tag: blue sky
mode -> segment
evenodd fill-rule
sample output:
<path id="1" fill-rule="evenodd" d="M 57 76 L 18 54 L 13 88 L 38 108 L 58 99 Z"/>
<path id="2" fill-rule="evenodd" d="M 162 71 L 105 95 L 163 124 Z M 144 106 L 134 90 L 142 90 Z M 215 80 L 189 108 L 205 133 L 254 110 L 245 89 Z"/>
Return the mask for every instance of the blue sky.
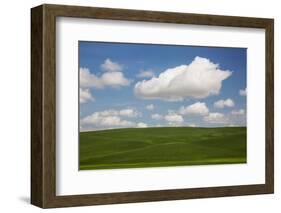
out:
<path id="1" fill-rule="evenodd" d="M 246 64 L 247 50 L 243 48 L 227 48 L 169 45 L 88 42 L 80 41 L 79 46 L 80 100 L 80 130 L 87 130 L 134 127 L 179 126 L 201 126 L 205 127 L 222 126 L 246 126 Z"/>

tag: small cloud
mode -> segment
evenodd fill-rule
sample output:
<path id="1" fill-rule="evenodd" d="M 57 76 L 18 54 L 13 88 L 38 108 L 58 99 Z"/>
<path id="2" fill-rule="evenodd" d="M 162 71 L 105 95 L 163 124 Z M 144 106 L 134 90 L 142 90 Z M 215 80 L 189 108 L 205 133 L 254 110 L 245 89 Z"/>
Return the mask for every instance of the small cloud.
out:
<path id="1" fill-rule="evenodd" d="M 106 110 L 99 112 L 101 115 L 107 116 L 109 115 L 112 116 L 120 116 L 132 118 L 137 117 L 141 115 L 141 113 L 136 110 L 132 108 L 127 108 L 119 110 L 112 109 Z"/>
<path id="2" fill-rule="evenodd" d="M 140 128 L 147 128 L 149 126 L 145 123 L 139 122 L 138 124 L 137 122 L 137 127 Z"/>
<path id="3" fill-rule="evenodd" d="M 216 113 L 210 113 L 206 116 L 204 117 L 204 121 L 208 123 L 222 124 L 227 123 L 227 119 L 224 114 L 215 112 Z"/>
<path id="4" fill-rule="evenodd" d="M 191 127 L 197 127 L 197 125 L 195 124 L 189 124 L 186 126 Z"/>
<path id="5" fill-rule="evenodd" d="M 126 108 L 128 109 L 123 109 L 119 111 L 119 115 L 121 116 L 132 117 L 130 118 L 135 117 L 136 117 L 140 116 L 140 112 L 137 111 L 131 108 Z"/>
<path id="6" fill-rule="evenodd" d="M 91 114 L 80 119 L 80 130 L 96 130 L 105 129 L 124 128 L 144 128 L 149 126 L 146 123 L 142 122 L 136 122 L 129 119 L 132 119 L 141 116 L 141 113 L 134 109 L 130 108 L 127 108 L 118 110 L 114 109 L 110 109 L 102 111 L 98 111 Z"/>
<path id="7" fill-rule="evenodd" d="M 157 120 L 162 120 L 163 119 L 163 115 L 157 114 L 152 114 L 151 117 L 152 119 Z"/>
<path id="8" fill-rule="evenodd" d="M 98 76 L 90 72 L 91 71 L 87 68 L 80 68 L 80 87 L 85 88 L 92 88 L 103 89 L 103 88 L 108 86 L 110 87 L 117 88 L 122 86 L 126 86 L 130 85 L 131 81 L 125 77 L 123 73 L 121 72 L 116 71 L 114 72 L 106 72 L 104 73 L 100 76 Z"/>
<path id="9" fill-rule="evenodd" d="M 179 111 L 180 114 L 185 115 L 198 115 L 203 116 L 208 114 L 209 113 L 209 109 L 208 108 L 204 102 L 197 102 L 193 104 L 186 107 L 182 106 Z"/>
<path id="10" fill-rule="evenodd" d="M 154 77 L 154 72 L 151 70 L 141 70 L 137 75 L 138 78 L 150 78 Z"/>
<path id="11" fill-rule="evenodd" d="M 85 88 L 89 88 L 91 87 L 100 89 L 104 87 L 104 84 L 101 79 L 94 74 L 92 74 L 88 68 L 81 67 L 79 70 L 80 76 L 80 87 Z"/>
<path id="12" fill-rule="evenodd" d="M 148 110 L 154 110 L 154 108 L 155 108 L 153 104 L 149 104 L 151 105 L 147 105 L 146 108 Z"/>
<path id="13" fill-rule="evenodd" d="M 169 112 L 168 114 L 164 116 L 164 119 L 171 125 L 178 125 L 184 122 L 184 120 L 182 116 L 174 112 Z"/>
<path id="14" fill-rule="evenodd" d="M 110 109 L 102 111 L 95 112 L 81 119 L 80 123 L 83 128 L 86 126 L 89 127 L 94 127 L 88 129 L 102 129 L 107 128 L 105 129 L 115 128 L 136 127 L 139 125 L 134 122 L 126 119 L 140 117 L 141 113 L 131 108 L 126 108 L 124 109 L 117 110 L 113 109 Z"/>
<path id="15" fill-rule="evenodd" d="M 225 100 L 220 100 L 214 103 L 214 107 L 217 108 L 232 107 L 234 107 L 235 104 L 233 100 L 229 98 Z"/>
<path id="16" fill-rule="evenodd" d="M 135 123 L 127 120 L 122 119 L 120 116 L 114 115 L 103 115 L 103 114 L 99 112 L 96 112 L 92 114 L 88 116 L 87 116 L 81 120 L 81 125 L 91 125 L 101 127 L 115 128 L 118 127 L 132 127 L 136 124 Z"/>
<path id="17" fill-rule="evenodd" d="M 128 86 L 130 84 L 130 80 L 126 79 L 123 74 L 122 72 L 106 72 L 108 73 L 104 73 L 101 77 L 101 79 L 105 86 L 117 87 L 124 86 Z"/>
<path id="18" fill-rule="evenodd" d="M 80 93 L 79 91 L 80 95 L 80 103 L 86 103 L 90 101 L 94 101 L 94 99 L 92 95 L 91 94 L 89 89 L 84 89 L 80 88 Z"/>
<path id="19" fill-rule="evenodd" d="M 247 89 L 246 87 L 243 91 L 243 89 L 239 90 L 240 97 L 241 96 L 247 96 Z"/>
<path id="20" fill-rule="evenodd" d="M 101 68 L 103 71 L 110 72 L 122 72 L 123 68 L 121 65 L 116 62 L 111 61 L 111 59 L 107 58 L 101 66 Z"/>
<path id="21" fill-rule="evenodd" d="M 245 110 L 243 109 L 242 109 L 235 111 L 236 110 L 231 111 L 231 115 L 244 115 L 245 114 Z"/>

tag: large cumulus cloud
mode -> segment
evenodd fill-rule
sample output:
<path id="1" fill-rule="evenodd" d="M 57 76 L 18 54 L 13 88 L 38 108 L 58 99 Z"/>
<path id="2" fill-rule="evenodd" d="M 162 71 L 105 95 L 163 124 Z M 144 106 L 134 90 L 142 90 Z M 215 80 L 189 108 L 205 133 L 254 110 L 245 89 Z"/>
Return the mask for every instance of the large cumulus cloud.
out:
<path id="1" fill-rule="evenodd" d="M 148 80 L 144 80 L 136 83 L 134 90 L 136 97 L 143 99 L 158 99 L 170 101 L 179 101 L 189 97 L 196 98 L 200 99 L 205 98 L 211 95 L 215 95 L 219 94 L 222 85 L 222 81 L 228 78 L 232 73 L 231 71 L 227 70 L 221 70 L 218 64 L 215 64 L 208 59 L 200 57 L 196 57 L 189 65 L 182 65 L 172 68 L 166 70 L 161 73 L 158 77 L 154 77 Z"/>

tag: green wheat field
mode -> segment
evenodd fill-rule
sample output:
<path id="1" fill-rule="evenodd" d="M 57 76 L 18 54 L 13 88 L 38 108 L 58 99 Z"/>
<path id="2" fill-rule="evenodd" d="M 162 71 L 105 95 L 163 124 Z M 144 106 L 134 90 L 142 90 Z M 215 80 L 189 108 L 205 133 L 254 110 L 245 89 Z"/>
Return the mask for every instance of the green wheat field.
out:
<path id="1" fill-rule="evenodd" d="M 136 168 L 153 167 L 182 166 L 193 165 L 228 164 L 246 163 L 246 127 L 232 127 L 210 128 L 186 127 L 157 127 L 152 128 L 132 128 L 105 130 L 86 132 L 80 132 L 79 157 L 79 170 L 107 169 Z"/>

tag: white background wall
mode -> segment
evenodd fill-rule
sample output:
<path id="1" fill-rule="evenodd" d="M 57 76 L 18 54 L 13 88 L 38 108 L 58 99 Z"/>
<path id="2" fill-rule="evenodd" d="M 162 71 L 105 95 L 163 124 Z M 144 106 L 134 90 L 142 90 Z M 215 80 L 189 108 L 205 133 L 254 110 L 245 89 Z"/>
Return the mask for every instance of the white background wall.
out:
<path id="1" fill-rule="evenodd" d="M 0 11 L 1 30 L 0 35 L 0 63 L 1 69 L 0 86 L 1 100 L 0 109 L 1 141 L 0 156 L 1 160 L 0 191 L 0 212 L 38 212 L 42 210 L 29 204 L 30 175 L 30 8 L 46 2 L 35 0 L 29 0 L 21 1 L 9 0 L 1 2 Z M 280 109 L 281 103 L 280 89 L 281 91 L 280 60 L 276 60 L 281 56 L 280 41 L 281 19 L 280 7 L 277 0 L 256 1 L 250 0 L 237 0 L 233 1 L 225 0 L 165 0 L 114 0 L 104 0 L 88 1 L 68 0 L 53 1 L 49 0 L 47 3 L 123 8 L 198 13 L 204 13 L 226 15 L 232 15 L 275 18 L 275 108 Z M 124 213 L 139 212 L 228 212 L 278 212 L 278 207 L 281 207 L 281 186 L 279 181 L 281 174 L 280 168 L 281 154 L 279 142 L 281 138 L 280 129 L 281 113 L 275 110 L 275 176 L 276 182 L 274 195 L 264 195 L 206 199 L 132 204 L 111 205 L 107 206 L 66 208 L 48 210 L 51 212 L 62 212 L 66 211 L 73 212 L 120 212 Z"/>

